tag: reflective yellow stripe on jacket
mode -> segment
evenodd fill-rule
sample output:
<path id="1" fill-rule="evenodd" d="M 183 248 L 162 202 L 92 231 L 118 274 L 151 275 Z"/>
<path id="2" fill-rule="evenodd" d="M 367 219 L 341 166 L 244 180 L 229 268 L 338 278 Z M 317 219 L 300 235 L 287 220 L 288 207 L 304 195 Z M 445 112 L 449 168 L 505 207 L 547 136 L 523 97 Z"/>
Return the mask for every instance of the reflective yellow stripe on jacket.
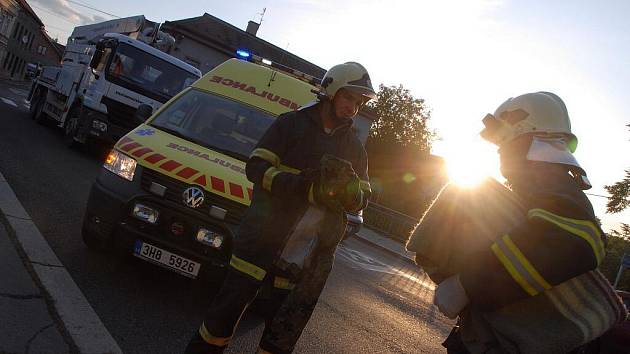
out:
<path id="1" fill-rule="evenodd" d="M 269 162 L 272 166 L 267 169 L 264 174 L 262 184 L 263 189 L 271 192 L 271 187 L 274 179 L 279 173 L 286 172 L 294 174 L 299 174 L 300 170 L 292 168 L 288 166 L 282 165 L 280 158 L 276 154 L 269 150 L 261 148 L 256 148 L 249 157 L 257 157 Z"/>
<path id="2" fill-rule="evenodd" d="M 509 235 L 504 235 L 491 246 L 492 251 L 513 278 L 528 294 L 532 296 L 551 288 L 551 286 L 532 265 L 520 250 L 513 242 Z"/>
<path id="3" fill-rule="evenodd" d="M 591 220 L 580 220 L 563 217 L 542 209 L 531 209 L 528 213 L 528 217 L 531 218 L 537 217 L 553 224 L 585 240 L 591 247 L 599 265 L 604 257 L 605 251 L 600 231 Z"/>
<path id="4" fill-rule="evenodd" d="M 265 270 L 251 263 L 239 258 L 232 254 L 230 261 L 230 266 L 241 272 L 251 276 L 257 280 L 262 281 L 266 274 Z"/>
<path id="5" fill-rule="evenodd" d="M 201 326 L 199 329 L 199 333 L 200 335 L 206 343 L 217 346 L 222 347 L 226 346 L 229 342 L 231 339 L 231 337 L 217 337 L 210 334 L 206 328 L 204 323 L 203 322 Z"/>

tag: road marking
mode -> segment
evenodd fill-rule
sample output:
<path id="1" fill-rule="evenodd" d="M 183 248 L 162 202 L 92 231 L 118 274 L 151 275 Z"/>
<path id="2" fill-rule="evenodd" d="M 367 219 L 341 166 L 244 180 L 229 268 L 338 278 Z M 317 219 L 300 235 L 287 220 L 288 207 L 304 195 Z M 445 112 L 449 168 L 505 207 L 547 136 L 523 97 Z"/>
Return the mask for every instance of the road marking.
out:
<path id="1" fill-rule="evenodd" d="M 26 96 L 27 94 L 27 92 L 25 90 L 13 88 L 9 88 L 10 91 L 19 96 Z"/>
<path id="2" fill-rule="evenodd" d="M 338 245 L 337 254 L 338 255 L 363 269 L 402 277 L 429 289 L 435 289 L 435 284 L 425 277 L 420 278 L 394 267 L 377 260 L 357 250 L 351 249 L 344 245 Z"/>
<path id="3" fill-rule="evenodd" d="M 2 97 L 0 97 L 0 101 L 1 100 L 6 104 L 10 105 L 14 107 L 18 107 L 16 103 L 12 100 Z"/>

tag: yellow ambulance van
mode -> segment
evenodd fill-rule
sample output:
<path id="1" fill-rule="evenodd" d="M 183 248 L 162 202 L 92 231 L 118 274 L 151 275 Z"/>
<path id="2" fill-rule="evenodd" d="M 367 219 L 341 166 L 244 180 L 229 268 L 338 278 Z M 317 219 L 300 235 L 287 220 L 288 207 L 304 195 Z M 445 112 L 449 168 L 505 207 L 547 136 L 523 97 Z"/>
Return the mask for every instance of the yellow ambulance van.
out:
<path id="1" fill-rule="evenodd" d="M 119 140 L 107 157 L 100 174 L 92 186 L 82 226 L 82 237 L 88 247 L 96 249 L 114 249 L 127 253 L 192 278 L 213 273 L 217 267 L 225 267 L 229 260 L 233 235 L 252 199 L 252 185 L 245 176 L 245 163 L 260 138 L 278 115 L 301 107 L 317 99 L 313 92 L 317 79 L 296 71 L 280 70 L 267 60 L 255 62 L 235 58 L 227 61 L 210 71 L 190 87 L 171 99 L 139 126 Z M 355 130 L 364 143 L 372 120 L 362 117 L 355 124 Z M 138 114 L 142 115 L 144 107 L 139 107 Z"/>

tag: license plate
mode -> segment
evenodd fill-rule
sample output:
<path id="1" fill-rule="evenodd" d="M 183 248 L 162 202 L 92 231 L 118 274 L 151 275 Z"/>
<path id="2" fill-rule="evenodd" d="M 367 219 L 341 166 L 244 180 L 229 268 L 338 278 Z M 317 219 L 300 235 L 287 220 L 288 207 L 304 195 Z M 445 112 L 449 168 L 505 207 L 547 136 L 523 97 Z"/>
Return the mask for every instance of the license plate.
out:
<path id="1" fill-rule="evenodd" d="M 134 256 L 141 258 L 169 269 L 191 278 L 195 278 L 200 270 L 201 264 L 147 243 L 137 240 L 135 243 L 134 252 Z"/>

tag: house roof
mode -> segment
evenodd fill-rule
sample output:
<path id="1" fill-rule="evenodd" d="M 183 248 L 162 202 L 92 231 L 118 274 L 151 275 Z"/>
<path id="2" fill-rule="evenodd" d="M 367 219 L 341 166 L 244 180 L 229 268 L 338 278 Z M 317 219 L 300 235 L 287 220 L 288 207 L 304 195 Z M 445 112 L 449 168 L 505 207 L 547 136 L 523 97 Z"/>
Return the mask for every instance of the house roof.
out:
<path id="1" fill-rule="evenodd" d="M 236 49 L 242 49 L 247 50 L 256 55 L 263 57 L 272 61 L 320 78 L 325 74 L 326 70 L 281 48 L 220 19 L 205 12 L 203 16 L 174 21 L 166 21 L 161 29 L 166 31 L 175 30 L 196 40 L 201 41 L 217 50 L 224 52 L 226 55 L 235 56 Z"/>
<path id="2" fill-rule="evenodd" d="M 23 10 L 24 10 L 36 20 L 40 25 L 40 26 L 44 26 L 44 24 L 34 11 L 26 1 L 27 0 L 15 0 L 19 3 Z"/>

